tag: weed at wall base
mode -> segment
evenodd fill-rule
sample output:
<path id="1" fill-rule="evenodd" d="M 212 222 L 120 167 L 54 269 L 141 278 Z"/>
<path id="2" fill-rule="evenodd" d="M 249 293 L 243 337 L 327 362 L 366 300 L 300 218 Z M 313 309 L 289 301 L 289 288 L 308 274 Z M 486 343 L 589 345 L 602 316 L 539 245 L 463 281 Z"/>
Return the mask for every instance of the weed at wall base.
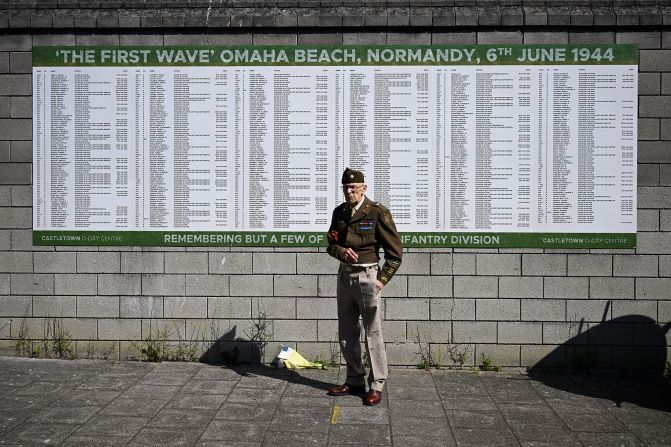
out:
<path id="1" fill-rule="evenodd" d="M 15 350 L 16 356 L 26 357 L 43 358 L 76 359 L 77 355 L 75 350 L 73 341 L 70 333 L 64 326 L 61 318 L 57 318 L 47 317 L 43 326 L 43 338 L 39 341 L 30 339 L 27 327 L 27 317 L 24 317 L 19 328 Z"/>
<path id="2" fill-rule="evenodd" d="M 444 343 L 438 343 L 432 344 L 427 341 L 421 332 L 419 326 L 416 327 L 417 335 L 415 340 L 418 347 L 416 354 L 420 359 L 416 366 L 419 369 L 428 369 L 432 368 L 439 369 L 446 366 L 450 368 L 454 367 L 463 368 L 470 351 L 469 346 L 457 343 L 453 343 L 450 338 Z M 450 359 L 452 365 L 445 365 L 444 360 L 446 356 Z"/>
<path id="3" fill-rule="evenodd" d="M 335 342 L 329 342 L 330 354 L 329 362 L 325 365 L 332 367 L 336 367 L 340 366 L 341 362 L 341 354 L 340 345 L 337 336 Z"/>
<path id="4" fill-rule="evenodd" d="M 249 321 L 252 325 L 249 331 L 245 331 L 245 334 L 253 344 L 254 349 L 253 356 L 259 358 L 253 358 L 253 362 L 262 363 L 265 361 L 266 348 L 268 344 L 273 338 L 275 333 L 272 327 L 272 321 L 269 315 L 264 311 L 257 309 L 257 317 Z"/>
<path id="5" fill-rule="evenodd" d="M 27 357 L 31 355 L 32 351 L 32 344 L 29 338 L 29 334 L 28 334 L 26 318 L 24 317 L 21 322 L 17 336 L 17 341 L 15 347 L 15 352 L 17 356 L 22 357 Z"/>
<path id="6" fill-rule="evenodd" d="M 493 371 L 497 372 L 501 370 L 501 367 L 493 364 L 492 360 L 483 353 L 480 355 L 482 356 L 482 360 L 479 369 L 483 371 Z"/>
<path id="7" fill-rule="evenodd" d="M 77 358 L 74 348 L 71 336 L 68 330 L 64 328 L 61 319 L 51 318 L 48 317 L 45 323 L 45 338 L 44 340 L 45 352 L 61 359 L 73 359 Z"/>
<path id="8" fill-rule="evenodd" d="M 146 338 L 140 341 L 134 341 L 130 343 L 131 348 L 140 354 L 140 360 L 147 362 L 160 362 L 164 361 L 187 362 L 200 362 L 205 351 L 204 346 L 210 343 L 216 343 L 214 339 L 210 340 L 206 335 L 207 330 L 192 326 L 188 337 L 182 335 L 178 327 L 171 331 L 166 327 L 160 328 L 156 320 L 152 319 L 149 322 L 149 332 Z M 215 336 L 215 329 L 212 322 L 210 329 L 214 338 Z M 172 334 L 176 334 L 177 340 L 171 341 Z"/>

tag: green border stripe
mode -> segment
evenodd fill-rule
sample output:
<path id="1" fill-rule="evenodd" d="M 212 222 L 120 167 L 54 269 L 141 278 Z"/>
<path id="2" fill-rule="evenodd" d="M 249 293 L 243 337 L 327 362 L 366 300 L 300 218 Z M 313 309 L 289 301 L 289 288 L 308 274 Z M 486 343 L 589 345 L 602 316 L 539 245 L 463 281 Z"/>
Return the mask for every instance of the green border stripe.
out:
<path id="1" fill-rule="evenodd" d="M 567 45 L 563 44 L 547 45 L 393 45 L 386 46 L 365 45 L 233 46 L 35 46 L 32 51 L 34 67 L 86 67 L 227 66 L 430 66 L 530 65 L 636 65 L 638 61 L 638 47 L 634 44 L 603 44 Z"/>
<path id="2" fill-rule="evenodd" d="M 325 233 L 321 232 L 197 232 L 129 231 L 125 232 L 101 231 L 33 231 L 33 244 L 40 246 L 182 246 L 217 247 L 322 247 L 326 245 Z M 464 232 L 406 232 L 400 234 L 406 248 L 611 248 L 634 248 L 636 244 L 636 233 L 495 233 L 480 232 L 476 233 Z"/>

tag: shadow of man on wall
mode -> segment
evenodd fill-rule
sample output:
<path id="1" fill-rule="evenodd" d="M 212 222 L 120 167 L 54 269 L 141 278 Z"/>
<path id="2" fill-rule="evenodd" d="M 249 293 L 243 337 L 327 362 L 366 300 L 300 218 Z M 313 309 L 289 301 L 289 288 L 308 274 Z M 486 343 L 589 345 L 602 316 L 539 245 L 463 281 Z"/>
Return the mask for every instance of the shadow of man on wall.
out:
<path id="1" fill-rule="evenodd" d="M 671 322 L 660 326 L 652 319 L 646 316 L 633 314 L 619 317 L 606 321 L 611 302 L 606 305 L 601 323 L 592 323 L 586 331 L 584 318 L 579 323 L 578 333 L 537 362 L 528 372 L 529 376 L 553 388 L 571 393 L 609 400 L 619 407 L 625 402 L 642 407 L 671 412 L 671 381 L 668 377 L 671 365 L 667 362 L 667 335 L 671 327 Z"/>

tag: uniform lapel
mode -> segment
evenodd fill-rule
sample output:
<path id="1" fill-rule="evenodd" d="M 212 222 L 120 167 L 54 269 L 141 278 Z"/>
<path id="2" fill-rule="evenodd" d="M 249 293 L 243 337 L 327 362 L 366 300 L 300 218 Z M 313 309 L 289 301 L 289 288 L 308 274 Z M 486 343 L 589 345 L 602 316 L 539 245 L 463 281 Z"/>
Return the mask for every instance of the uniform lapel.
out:
<path id="1" fill-rule="evenodd" d="M 345 222 L 349 223 L 352 219 L 352 210 L 351 206 L 347 205 L 348 206 L 345 206 L 342 212 L 342 218 Z"/>
<path id="2" fill-rule="evenodd" d="M 362 219 L 368 214 L 370 206 L 370 201 L 366 196 L 361 206 L 355 213 L 352 217 L 349 223 L 353 223 L 358 221 Z"/>

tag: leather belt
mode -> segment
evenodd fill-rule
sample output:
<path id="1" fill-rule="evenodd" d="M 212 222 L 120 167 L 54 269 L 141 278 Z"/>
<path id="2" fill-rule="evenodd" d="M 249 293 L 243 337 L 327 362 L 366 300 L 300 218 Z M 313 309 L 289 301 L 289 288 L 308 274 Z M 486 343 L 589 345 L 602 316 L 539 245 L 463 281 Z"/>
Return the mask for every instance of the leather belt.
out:
<path id="1" fill-rule="evenodd" d="M 344 271 L 351 272 L 356 272 L 365 271 L 371 269 L 377 268 L 378 266 L 379 265 L 375 264 L 368 266 L 358 266 L 349 264 L 341 263 L 340 266 Z"/>

